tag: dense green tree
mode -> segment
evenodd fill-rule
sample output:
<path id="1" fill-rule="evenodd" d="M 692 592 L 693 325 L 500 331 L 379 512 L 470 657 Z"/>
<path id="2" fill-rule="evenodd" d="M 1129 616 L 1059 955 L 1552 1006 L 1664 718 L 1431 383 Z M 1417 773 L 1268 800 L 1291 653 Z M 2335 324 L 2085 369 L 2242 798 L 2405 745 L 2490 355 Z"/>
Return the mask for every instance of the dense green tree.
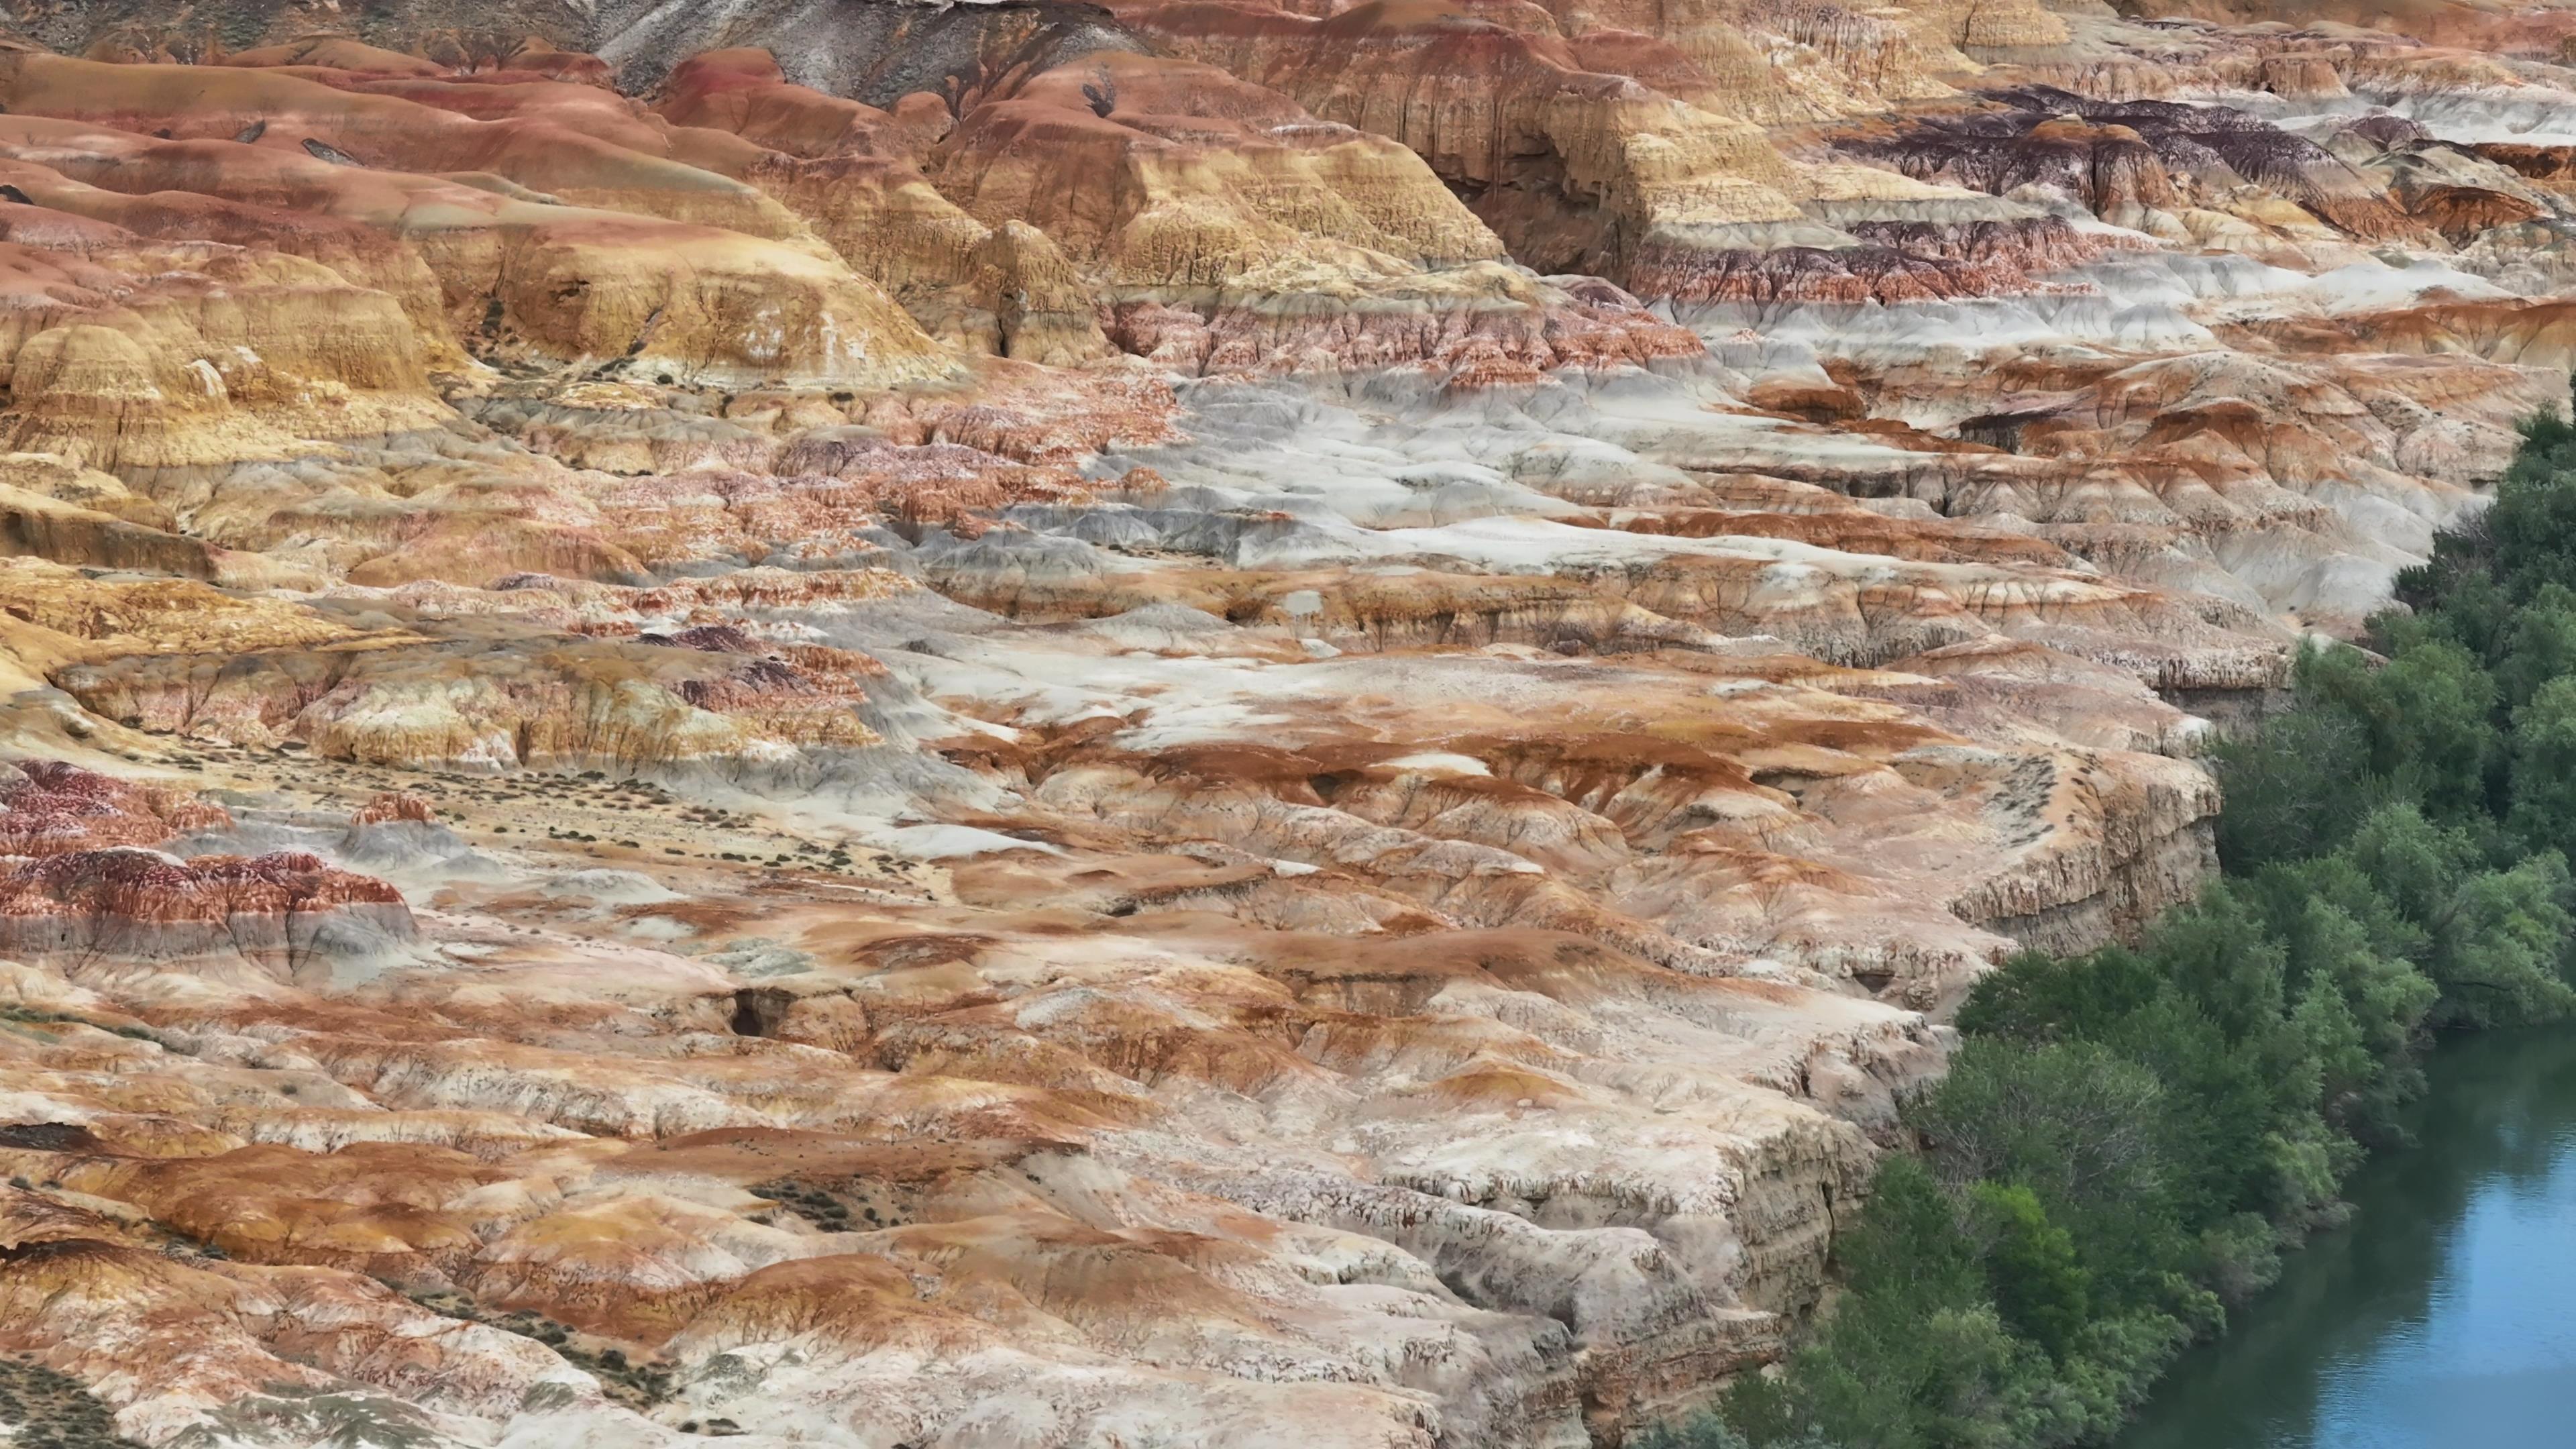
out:
<path id="1" fill-rule="evenodd" d="M 2544 682 L 2513 715 L 2514 739 L 2508 826 L 2535 848 L 2576 854 L 2576 676 L 2559 676 Z"/>
<path id="2" fill-rule="evenodd" d="M 2125 1021 L 2108 1044 L 2140 1067 L 2157 1086 L 2161 1111 L 2145 1125 L 2157 1133 L 2162 1176 L 2152 1203 L 2156 1216 L 2130 1232 L 2142 1235 L 2168 1220 L 2174 1230 L 2187 1235 L 2231 1213 L 2260 1206 L 2267 1196 L 2272 1162 L 2267 1140 L 2276 1125 L 2275 1090 L 2255 1058 L 2232 1047 L 2221 1028 L 2195 1003 L 2171 992 Z M 2157 1256 L 2146 1256 L 2132 1266 L 2147 1272 L 2160 1260 L 2164 1244 L 2153 1243 Z"/>
<path id="3" fill-rule="evenodd" d="M 2515 710 L 2525 705 L 2551 680 L 2576 672 L 2576 591 L 2555 582 L 2540 588 L 2529 603 L 2512 613 L 2509 627 L 2495 653 L 2494 673 L 2504 707 Z M 2452 618 L 2451 611 L 2446 609 L 2425 616 L 2437 621 Z"/>
<path id="4" fill-rule="evenodd" d="M 2079 1260 L 2070 1234 L 2050 1221 L 2036 1194 L 2026 1186 L 1979 1182 L 1970 1189 L 1973 1221 L 1982 1242 L 1992 1298 L 2006 1326 L 2062 1361 L 2074 1353 L 2089 1319 L 2089 1277 Z"/>
<path id="5" fill-rule="evenodd" d="M 2337 857 L 2282 870 L 2283 882 L 2308 883 L 2304 893 L 2271 889 L 2281 907 L 2272 916 L 2298 996 L 2289 1018 L 2318 1074 L 2319 1108 L 2327 1125 L 2374 1140 L 2385 1140 L 2392 1131 L 2395 1109 L 2415 1091 L 2421 1078 L 2411 1059 L 2422 1028 L 2437 998 L 2438 987 L 2398 952 L 2423 936 L 2402 923 L 2364 883 L 2360 893 L 2382 907 L 2376 914 L 2390 926 L 2377 934 L 2319 887 L 2349 889 L 2360 877 L 2347 859 Z"/>
<path id="6" fill-rule="evenodd" d="M 2201 1232 L 2191 1267 L 2194 1276 L 2227 1304 L 2241 1303 L 2271 1284 L 2280 1273 L 2279 1234 L 2273 1223 L 2256 1213 L 2239 1213 L 2211 1225 Z"/>
<path id="7" fill-rule="evenodd" d="M 2408 961 L 2420 960 L 2430 949 L 2429 935 L 2405 916 L 2361 864 L 2348 846 L 2329 854 L 2271 865 L 2234 884 L 2265 912 L 2265 929 L 2283 940 L 2294 982 L 2315 966 L 2325 943 L 2301 925 L 2314 922 L 2311 906 L 2328 907 L 2355 922 L 2374 951 Z"/>
<path id="8" fill-rule="evenodd" d="M 2271 862 L 2296 859 L 2346 838 L 2377 804 L 2396 797 L 2394 783 L 2371 773 L 2371 737 L 2360 715 L 2340 708 L 2303 708 L 2243 737 L 2219 742 L 2214 752 L 2225 790 L 2226 805 L 2217 829 L 2221 859 L 2231 871 L 2251 871 Z"/>
<path id="9" fill-rule="evenodd" d="M 1962 1236 L 1959 1206 L 1943 1191 L 1920 1159 L 1904 1155 L 1886 1161 L 1872 1184 L 1873 1192 L 1859 1219 L 1835 1248 L 1847 1284 L 1855 1291 L 1899 1303 L 1918 1311 L 1979 1301 L 1980 1272 Z"/>
<path id="10" fill-rule="evenodd" d="M 1982 1179 L 2032 1185 L 2050 1204 L 2078 1206 L 2153 1198 L 2164 1190 L 2168 1167 L 2158 1129 L 2165 1115 L 2161 1084 L 2152 1073 L 2098 1043 L 2076 1040 L 2032 1048 L 1971 1037 L 1953 1058 L 1945 1086 L 1912 1115 L 1941 1181 L 1958 1188 Z"/>
<path id="11" fill-rule="evenodd" d="M 2467 877 L 2450 899 L 2445 915 L 2433 922 L 2434 949 L 2428 972 L 2442 992 L 2435 1016 L 2436 1025 L 2482 1028 L 2560 1019 L 2576 1008 L 2576 992 L 2569 985 L 2570 881 L 2565 861 L 2553 851 L 2523 860 L 2509 870 L 2478 872 Z"/>
<path id="12" fill-rule="evenodd" d="M 1701 1414 L 1676 1424 L 1652 1425 L 1624 1441 L 1632 1449 L 1749 1449 L 1747 1434 L 1737 1432 L 1715 1414 Z M 1819 1434 L 1784 1432 L 1767 1441 L 1779 1445 L 1781 1449 L 1837 1449 Z"/>
<path id="13" fill-rule="evenodd" d="M 1961 1032 L 1980 1038 L 2012 1038 L 2036 1045 L 2059 1040 L 2098 1040 L 2130 1014 L 2150 1004 L 2165 990 L 2165 979 L 2155 964 L 2127 948 L 2112 946 L 2083 956 L 2055 957 L 2033 952 L 2019 955 L 1973 984 L 1956 1020 Z"/>
<path id="14" fill-rule="evenodd" d="M 2576 1007 L 2565 959 L 2576 917 L 2570 917 L 2568 869 L 2555 851 L 2525 857 L 2506 870 L 2489 869 L 2482 842 L 2468 830 L 2436 826 L 2410 807 L 2385 807 L 2369 817 L 2345 852 L 2377 893 L 2420 935 L 2416 963 L 2440 990 L 2434 1023 L 2473 1026 L 2553 1019 Z"/>
<path id="15" fill-rule="evenodd" d="M 2443 638 L 2407 647 L 2385 665 L 2369 672 L 2374 770 L 2393 779 L 2432 816 L 2448 820 L 2465 819 L 2483 812 L 2489 800 L 2489 773 L 2502 757 L 2501 740 L 2493 718 L 2499 694 L 2477 656 L 2460 644 Z M 2338 660 L 2351 660 L 2355 650 L 2333 651 Z"/>
<path id="16" fill-rule="evenodd" d="M 1819 1341 L 1797 1356 L 1795 1407 L 1780 1405 L 1759 1384 L 1741 1388 L 1730 1408 L 1738 1423 L 1772 1441 L 1810 1428 L 1888 1449 L 1941 1449 L 1969 1443 L 1994 1443 L 1990 1411 L 2015 1379 L 2035 1376 L 2028 1367 L 2034 1351 L 2010 1337 L 1987 1302 L 1986 1277 L 1966 1232 L 1960 1205 L 1915 1158 L 1898 1156 L 1882 1164 L 1869 1203 L 1836 1252 L 1850 1290 Z"/>
<path id="17" fill-rule="evenodd" d="M 1877 1449 L 2014 1449 L 2035 1441 L 2027 1434 L 2026 1407 L 2030 1389 L 2049 1382 L 2046 1355 L 2007 1331 L 1992 1305 L 1939 1308 L 1919 1317 L 1897 1313 L 1883 1300 L 1856 1297 L 1832 1319 L 1821 1342 L 1793 1358 L 1792 1372 L 1800 1377 L 1804 1430 Z"/>
<path id="18" fill-rule="evenodd" d="M 2149 939 L 2147 954 L 2158 977 L 2196 1004 L 2234 1045 L 2262 1038 L 2279 1027 L 2286 1000 L 2287 961 L 2282 945 L 2267 932 L 2256 908 L 2225 883 L 2208 886 L 2199 899 L 2171 912 L 2158 922 Z"/>
<path id="19" fill-rule="evenodd" d="M 2434 556 L 2423 565 L 2401 571 L 2395 581 L 2395 595 L 2407 614 L 2435 636 L 2452 638 L 2483 658 L 2500 658 L 2515 621 L 2517 605 L 2511 590 L 2496 575 L 2494 540 L 2490 519 L 2478 514 L 2462 526 L 2436 534 Z"/>
<path id="20" fill-rule="evenodd" d="M 2576 430 L 2553 418 L 2525 424 L 2525 445 L 2496 487 L 2494 503 L 2476 533 L 2492 547 L 2493 572 L 2515 598 L 2528 599 L 2549 583 L 2576 588 Z"/>

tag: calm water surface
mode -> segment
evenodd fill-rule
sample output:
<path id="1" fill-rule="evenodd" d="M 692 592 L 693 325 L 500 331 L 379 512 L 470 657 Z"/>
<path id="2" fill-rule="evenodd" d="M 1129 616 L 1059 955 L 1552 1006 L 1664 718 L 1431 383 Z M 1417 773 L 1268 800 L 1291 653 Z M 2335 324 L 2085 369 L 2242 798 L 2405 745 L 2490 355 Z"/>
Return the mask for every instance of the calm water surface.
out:
<path id="1" fill-rule="evenodd" d="M 2359 1210 L 2350 1227 L 2316 1236 L 2266 1296 L 2235 1314 L 2231 1333 L 2181 1360 L 2118 1449 L 2576 1449 L 2576 1029 L 2459 1038 L 2438 1049 L 2428 1067 L 2433 1087 L 2411 1117 L 2421 1145 L 2380 1155 L 2358 1172 L 2346 1193 Z"/>

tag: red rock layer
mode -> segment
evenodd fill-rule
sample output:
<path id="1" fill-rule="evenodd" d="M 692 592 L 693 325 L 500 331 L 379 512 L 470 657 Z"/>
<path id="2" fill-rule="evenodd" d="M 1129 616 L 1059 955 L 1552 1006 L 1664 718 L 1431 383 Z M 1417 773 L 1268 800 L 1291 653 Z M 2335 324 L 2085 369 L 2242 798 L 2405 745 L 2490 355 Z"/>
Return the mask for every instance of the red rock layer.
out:
<path id="1" fill-rule="evenodd" d="M 1546 371 L 1685 363 L 1704 357 L 1707 349 L 1696 335 L 1647 313 L 1636 298 L 1605 282 L 1585 277 L 1519 307 L 1456 305 L 1438 296 L 1416 311 L 1377 304 L 1350 308 L 1266 304 L 1256 297 L 1219 305 L 1207 313 L 1144 300 L 1113 306 L 1106 331 L 1122 348 L 1159 364 L 1195 375 L 1264 371 L 1353 372 L 1399 367 L 1426 367 L 1446 372 L 1450 386 L 1467 389 L 1529 385 Z"/>
<path id="2" fill-rule="evenodd" d="M 370 940 L 392 943 L 410 940 L 415 930 L 401 893 L 382 881 L 333 868 L 311 853 L 284 850 L 254 857 L 208 856 L 183 861 L 147 849 L 115 848 L 53 854 L 0 872 L 0 948 L 29 959 L 58 962 L 71 974 L 104 977 L 157 969 L 159 962 L 207 963 L 203 969 L 282 979 L 310 968 L 327 975 L 338 957 Z M 328 936 L 343 921 L 361 932 L 341 944 Z"/>
<path id="3" fill-rule="evenodd" d="M 2204 170 L 2216 188 L 2247 180 L 2267 188 L 2354 237 L 2375 241 L 2421 234 L 2420 229 L 2351 166 L 2311 142 L 2233 109 L 2156 100 L 2100 101 L 2048 86 L 1992 92 L 1990 109 L 1914 123 L 1892 137 L 1860 136 L 1839 143 L 1848 152 L 1892 164 L 1917 179 L 1945 181 L 2001 196 L 2028 185 L 2073 197 L 2104 218 L 2136 226 L 2151 212 L 2170 212 L 2188 201 L 2185 188 Z"/>
<path id="4" fill-rule="evenodd" d="M 2059 217 L 1964 223 L 1865 221 L 1846 228 L 1868 244 L 1849 248 L 1782 247 L 1763 250 L 1644 246 L 1632 249 L 1625 274 L 1640 293 L 1686 302 L 1735 302 L 1757 304 L 1813 302 L 1886 304 L 2042 292 L 2057 286 L 2034 275 L 2066 270 L 2114 250 L 2117 244 L 2080 234 Z"/>
<path id="5" fill-rule="evenodd" d="M 0 855 L 39 857 L 117 846 L 152 845 L 189 830 L 230 825 L 228 813 L 177 789 L 119 779 L 62 761 L 28 760 L 16 763 L 16 776 L 0 782 Z"/>

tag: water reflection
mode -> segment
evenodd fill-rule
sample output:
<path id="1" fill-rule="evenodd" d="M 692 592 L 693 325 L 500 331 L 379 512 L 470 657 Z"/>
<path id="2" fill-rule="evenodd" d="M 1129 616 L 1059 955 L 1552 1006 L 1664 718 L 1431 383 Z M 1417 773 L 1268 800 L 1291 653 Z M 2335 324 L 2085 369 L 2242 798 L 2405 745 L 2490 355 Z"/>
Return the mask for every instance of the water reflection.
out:
<path id="1" fill-rule="evenodd" d="M 2180 1363 L 2119 1449 L 2557 1449 L 2576 1444 L 2576 1029 L 2459 1039 L 2439 1050 L 2430 1065 L 2431 1090 L 2412 1116 L 2420 1147 L 2383 1154 L 2358 1173 L 2347 1192 L 2360 1211 L 2349 1228 L 2321 1235 L 2290 1260 L 2280 1285 L 2235 1316 L 2233 1333 Z"/>

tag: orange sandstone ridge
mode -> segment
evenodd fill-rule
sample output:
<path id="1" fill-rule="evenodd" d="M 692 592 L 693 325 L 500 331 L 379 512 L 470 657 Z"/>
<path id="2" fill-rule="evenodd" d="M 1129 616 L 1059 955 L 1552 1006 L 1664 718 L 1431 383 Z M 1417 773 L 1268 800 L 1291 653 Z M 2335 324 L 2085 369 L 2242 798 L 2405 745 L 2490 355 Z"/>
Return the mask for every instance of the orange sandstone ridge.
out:
<path id="1" fill-rule="evenodd" d="M 2553 9 L 2162 4 L 2150 20 L 2034 3 L 1582 6 L 1503 0 L 557 4 L 395 0 L 347 17 L 277 0 L 121 1 L 20 16 L 0 55 L 0 1347 L 78 1381 L 134 1444 L 560 1446 L 1219 1443 L 1250 1449 L 1610 1449 L 1780 1353 L 1908 1100 L 1942 1073 L 1963 992 L 2014 949 L 2082 950 L 2132 934 L 2212 870 L 2210 734 L 2268 708 L 2303 635 L 2350 633 L 2483 490 L 2576 358 L 2576 19 Z"/>

